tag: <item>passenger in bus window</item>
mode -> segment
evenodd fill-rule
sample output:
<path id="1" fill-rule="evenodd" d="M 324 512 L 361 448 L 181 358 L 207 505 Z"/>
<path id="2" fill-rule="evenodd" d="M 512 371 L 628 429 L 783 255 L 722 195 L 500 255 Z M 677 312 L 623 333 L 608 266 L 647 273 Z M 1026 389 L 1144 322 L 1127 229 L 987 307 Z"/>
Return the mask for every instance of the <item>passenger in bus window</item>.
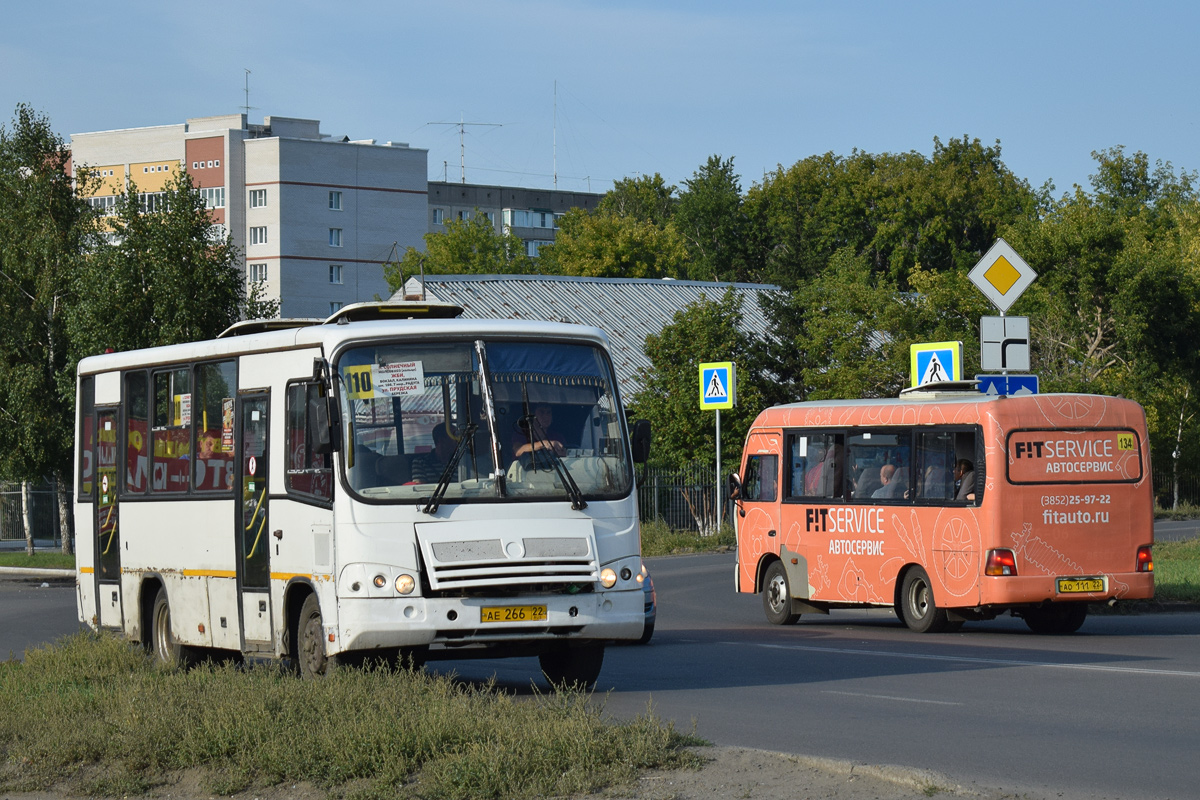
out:
<path id="1" fill-rule="evenodd" d="M 879 479 L 882 486 L 871 494 L 872 498 L 887 499 L 894 499 L 904 496 L 904 488 L 903 473 L 897 474 L 897 466 L 888 463 L 879 468 Z"/>
<path id="2" fill-rule="evenodd" d="M 959 459 L 956 464 L 954 475 L 957 489 L 955 499 L 961 501 L 973 501 L 975 497 L 975 474 L 972 462 L 966 459 Z"/>
<path id="3" fill-rule="evenodd" d="M 857 475 L 854 484 L 853 497 L 858 498 L 869 498 L 875 496 L 875 492 L 882 488 L 882 467 L 876 468 L 873 464 L 862 467 L 856 467 Z"/>
<path id="4" fill-rule="evenodd" d="M 444 423 L 440 423 L 432 429 L 433 449 L 429 451 L 416 454 L 413 459 L 411 467 L 411 480 L 416 483 L 434 483 L 438 482 L 456 447 L 456 442 L 449 434 Z"/>

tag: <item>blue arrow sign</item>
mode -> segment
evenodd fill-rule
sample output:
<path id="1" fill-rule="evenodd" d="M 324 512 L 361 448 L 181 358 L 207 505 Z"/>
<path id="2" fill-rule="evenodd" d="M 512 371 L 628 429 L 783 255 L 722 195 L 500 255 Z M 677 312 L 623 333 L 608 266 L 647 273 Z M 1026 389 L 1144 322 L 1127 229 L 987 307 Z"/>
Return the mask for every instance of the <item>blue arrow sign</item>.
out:
<path id="1" fill-rule="evenodd" d="M 978 388 L 982 394 L 996 396 L 1010 396 L 1039 394 L 1039 381 L 1037 375 L 976 375 L 975 379 L 979 381 Z"/>

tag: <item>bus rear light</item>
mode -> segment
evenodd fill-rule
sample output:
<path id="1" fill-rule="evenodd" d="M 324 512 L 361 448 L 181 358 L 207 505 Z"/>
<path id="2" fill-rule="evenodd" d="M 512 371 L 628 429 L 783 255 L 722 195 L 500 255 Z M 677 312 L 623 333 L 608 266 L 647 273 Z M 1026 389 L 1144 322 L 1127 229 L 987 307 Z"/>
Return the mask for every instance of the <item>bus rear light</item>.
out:
<path id="1" fill-rule="evenodd" d="M 1138 548 L 1136 560 L 1136 572 L 1154 572 L 1152 552 L 1151 546 L 1147 545 Z"/>
<path id="2" fill-rule="evenodd" d="M 1017 576 L 1017 569 L 1013 550 L 1006 548 L 999 548 L 988 551 L 985 569 L 985 574 L 989 576 Z"/>

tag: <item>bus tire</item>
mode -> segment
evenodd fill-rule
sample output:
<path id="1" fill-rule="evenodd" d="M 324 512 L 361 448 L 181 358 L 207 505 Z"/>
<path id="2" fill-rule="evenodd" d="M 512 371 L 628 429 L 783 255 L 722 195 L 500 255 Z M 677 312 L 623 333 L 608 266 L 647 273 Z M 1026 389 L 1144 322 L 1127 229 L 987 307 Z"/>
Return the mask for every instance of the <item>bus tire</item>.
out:
<path id="1" fill-rule="evenodd" d="M 937 608 L 931 584 L 927 574 L 922 567 L 912 567 L 904 576 L 900 598 L 899 616 L 908 628 L 918 633 L 933 633 L 942 632 L 948 629 L 949 623 L 945 610 Z"/>
<path id="2" fill-rule="evenodd" d="M 1026 624 L 1034 633 L 1042 635 L 1061 635 L 1074 633 L 1083 625 L 1088 612 L 1088 604 L 1083 602 L 1071 602 L 1069 603 L 1052 603 L 1027 609 L 1022 613 Z"/>
<path id="3" fill-rule="evenodd" d="M 589 691 L 593 689 L 597 680 L 603 663 L 604 645 L 585 645 L 574 647 L 566 646 L 553 649 L 539 655 L 539 663 L 544 676 L 555 689 L 571 688 Z"/>
<path id="4" fill-rule="evenodd" d="M 776 625 L 787 625 L 794 624 L 801 615 L 792 611 L 790 587 L 786 570 L 782 562 L 774 560 L 768 568 L 764 577 L 762 596 L 763 609 L 766 617 L 769 622 Z"/>
<path id="5" fill-rule="evenodd" d="M 324 676 L 330 663 L 325 650 L 323 621 L 317 596 L 314 592 L 305 598 L 297 621 L 296 670 L 303 679 L 312 679 Z"/>
<path id="6" fill-rule="evenodd" d="M 196 651 L 191 647 L 181 644 L 171 633 L 171 615 L 169 601 L 165 587 L 159 587 L 152 609 L 150 643 L 152 654 L 159 663 L 171 667 L 188 667 L 196 662 Z"/>

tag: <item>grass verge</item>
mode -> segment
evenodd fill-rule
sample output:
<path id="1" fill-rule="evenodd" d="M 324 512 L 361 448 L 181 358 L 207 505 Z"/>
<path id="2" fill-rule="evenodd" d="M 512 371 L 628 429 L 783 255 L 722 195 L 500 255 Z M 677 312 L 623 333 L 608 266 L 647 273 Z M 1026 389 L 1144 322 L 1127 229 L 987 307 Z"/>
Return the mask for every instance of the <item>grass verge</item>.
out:
<path id="1" fill-rule="evenodd" d="M 52 552 L 38 551 L 32 556 L 27 555 L 24 550 L 0 552 L 0 566 L 7 567 L 74 569 L 76 564 L 74 555 L 65 555 L 60 552 Z"/>
<path id="2" fill-rule="evenodd" d="M 734 529 L 729 526 L 722 526 L 718 533 L 705 536 L 693 531 L 674 530 L 661 520 L 655 520 L 641 524 L 642 556 L 656 556 L 677 554 L 725 551 L 735 546 L 736 542 Z"/>
<path id="3" fill-rule="evenodd" d="M 222 795 L 289 782 L 310 782 L 335 796 L 366 799 L 397 796 L 401 791 L 432 800 L 561 796 L 628 784 L 643 769 L 697 766 L 700 759 L 684 747 L 703 743 L 648 714 L 620 724 L 607 719 L 600 704 L 577 692 L 537 695 L 530 701 L 515 699 L 488 686 L 469 686 L 419 671 L 337 669 L 321 681 L 304 682 L 272 666 L 205 665 L 186 672 L 155 667 L 141 650 L 111 635 L 78 634 L 53 645 L 27 651 L 23 662 L 0 662 L 0 791 L 60 790 L 72 794 L 117 796 L 143 794 L 183 770 L 200 769 L 209 792 Z"/>
<path id="4" fill-rule="evenodd" d="M 1156 504 L 1154 511 L 1154 519 L 1185 520 L 1200 519 L 1200 506 L 1193 505 L 1188 503 L 1181 503 L 1177 508 L 1165 508 Z"/>
<path id="5" fill-rule="evenodd" d="M 1200 537 L 1188 540 L 1175 542 L 1158 542 L 1153 545 L 1155 588 L 1155 599 L 1164 602 L 1177 602 L 1200 603 Z"/>

